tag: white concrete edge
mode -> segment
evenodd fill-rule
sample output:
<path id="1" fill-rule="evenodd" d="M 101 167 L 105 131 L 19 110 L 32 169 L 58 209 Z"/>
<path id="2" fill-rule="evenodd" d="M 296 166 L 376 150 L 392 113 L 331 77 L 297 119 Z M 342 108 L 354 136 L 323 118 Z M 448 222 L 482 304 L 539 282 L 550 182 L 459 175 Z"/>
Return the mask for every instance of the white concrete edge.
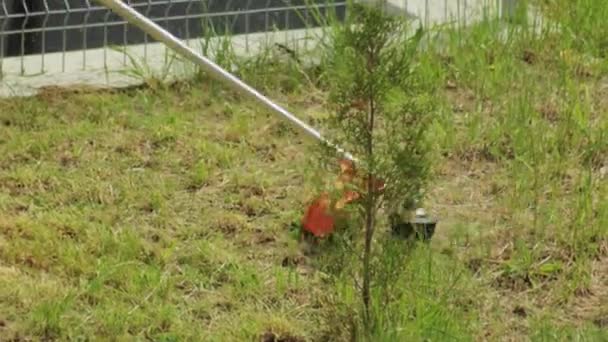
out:
<path id="1" fill-rule="evenodd" d="M 69 87 L 121 88 L 143 83 L 141 78 L 129 76 L 129 70 L 134 70 L 134 61 L 144 72 L 146 77 L 163 75 L 170 63 L 170 77 L 185 77 L 192 74 L 194 69 L 192 64 L 175 57 L 172 63 L 168 62 L 175 54 L 160 43 L 150 43 L 128 46 L 120 50 L 105 48 L 27 56 L 7 58 L 2 61 L 3 77 L 0 81 L 0 97 L 29 96 L 36 94 L 39 89 L 52 86 Z M 323 33 L 322 29 L 295 30 L 259 33 L 229 37 L 234 54 L 239 57 L 252 56 L 277 43 L 294 46 L 298 49 L 306 49 L 313 48 L 317 37 Z M 202 52 L 203 39 L 192 39 L 187 41 L 188 45 Z M 206 42 L 212 47 L 210 52 L 227 38 L 215 37 Z"/>

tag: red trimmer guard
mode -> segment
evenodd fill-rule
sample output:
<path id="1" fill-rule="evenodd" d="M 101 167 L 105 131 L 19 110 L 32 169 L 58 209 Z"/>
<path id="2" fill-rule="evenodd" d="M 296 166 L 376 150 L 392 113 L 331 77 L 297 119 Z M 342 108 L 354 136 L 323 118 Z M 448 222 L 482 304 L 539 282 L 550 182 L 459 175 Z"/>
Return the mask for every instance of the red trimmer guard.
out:
<path id="1" fill-rule="evenodd" d="M 364 185 L 364 181 L 356 178 L 356 173 L 353 162 L 349 160 L 344 159 L 340 161 L 340 174 L 335 184 L 337 189 L 342 191 L 342 196 L 333 204 L 328 193 L 323 193 L 309 205 L 302 222 L 303 229 L 317 237 L 325 237 L 333 233 L 335 226 L 336 216 L 349 204 L 354 202 L 362 196 L 354 191 L 346 189 L 347 184 L 352 185 L 356 179 L 359 183 L 360 185 Z M 380 180 L 376 181 L 376 191 L 382 191 L 384 188 L 384 182 Z"/>

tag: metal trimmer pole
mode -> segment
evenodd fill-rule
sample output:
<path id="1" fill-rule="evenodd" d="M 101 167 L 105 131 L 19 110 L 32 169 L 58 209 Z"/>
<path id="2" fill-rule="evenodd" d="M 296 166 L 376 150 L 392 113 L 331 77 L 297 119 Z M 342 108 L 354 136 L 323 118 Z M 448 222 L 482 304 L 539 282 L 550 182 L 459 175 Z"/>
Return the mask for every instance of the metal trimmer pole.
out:
<path id="1" fill-rule="evenodd" d="M 339 153 L 351 160 L 355 160 L 352 155 L 324 138 L 319 132 L 310 126 L 245 83 L 207 58 L 199 54 L 185 44 L 180 40 L 152 21 L 132 8 L 121 0 L 94 0 L 107 7 L 131 24 L 136 26 L 149 35 L 158 41 L 163 43 L 172 50 L 199 66 L 218 80 L 222 81 L 243 94 L 253 99 L 268 109 L 296 126 L 309 136 L 319 141 L 332 147 Z"/>

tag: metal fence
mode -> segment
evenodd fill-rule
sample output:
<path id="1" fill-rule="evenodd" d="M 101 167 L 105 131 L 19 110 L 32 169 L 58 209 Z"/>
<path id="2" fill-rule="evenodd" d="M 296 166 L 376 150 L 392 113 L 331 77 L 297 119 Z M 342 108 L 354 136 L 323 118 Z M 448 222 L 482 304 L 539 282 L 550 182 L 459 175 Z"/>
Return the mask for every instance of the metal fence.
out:
<path id="1" fill-rule="evenodd" d="M 162 44 L 155 44 L 148 36 L 93 0 L 0 0 L 0 93 L 10 91 L 18 84 L 27 83 L 33 87 L 42 84 L 51 84 L 61 77 L 64 84 L 77 83 L 85 77 L 84 83 L 95 83 L 100 74 L 83 74 L 82 71 L 115 69 L 128 63 L 127 49 L 137 47 L 139 55 L 146 60 L 162 54 Z M 341 18 L 345 15 L 347 1 L 333 0 L 123 0 L 136 10 L 157 23 L 179 38 L 189 42 L 224 35 L 229 32 L 248 49 L 250 37 L 266 36 L 280 32 L 308 30 L 322 24 L 317 20 L 319 13 L 322 17 L 331 12 Z M 388 11 L 409 15 L 427 27 L 453 21 L 458 25 L 466 25 L 479 19 L 488 8 L 503 13 L 512 11 L 517 0 L 386 0 Z M 113 46 L 122 47 L 124 51 L 117 54 Z M 24 76 L 36 76 L 42 80 L 32 80 Z M 65 74 L 56 78 L 57 73 Z M 357 0 L 362 1 L 381 1 L 377 0 Z"/>
<path id="2" fill-rule="evenodd" d="M 104 48 L 112 45 L 125 46 L 149 43 L 149 37 L 136 28 L 131 27 L 123 20 L 105 8 L 96 4 L 94 0 L 0 0 L 0 58 L 21 57 L 38 55 L 43 62 L 45 54 Z M 318 25 L 310 11 L 323 14 L 332 9 L 343 14 L 345 5 L 344 1 L 276 0 L 126 0 L 132 7 L 153 20 L 181 39 L 188 40 L 210 35 L 221 35 L 227 32 L 237 35 L 244 35 L 275 30 L 297 29 Z"/>

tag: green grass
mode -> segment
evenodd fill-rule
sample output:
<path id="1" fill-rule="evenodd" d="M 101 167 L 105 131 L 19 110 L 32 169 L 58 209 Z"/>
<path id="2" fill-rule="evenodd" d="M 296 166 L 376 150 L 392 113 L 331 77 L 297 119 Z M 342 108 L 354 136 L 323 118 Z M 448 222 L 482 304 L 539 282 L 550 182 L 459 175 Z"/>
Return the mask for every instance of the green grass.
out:
<path id="1" fill-rule="evenodd" d="M 185 339 L 238 340 L 250 338 L 270 329 L 308 336 L 314 332 L 316 310 L 309 307 L 317 289 L 315 276 L 300 277 L 295 270 L 281 265 L 284 258 L 297 254 L 297 242 L 285 232 L 299 216 L 305 196 L 304 176 L 290 165 L 302 159 L 302 152 L 284 124 L 254 111 L 250 104 L 242 103 L 224 92 L 212 93 L 207 85 L 195 84 L 157 92 L 147 90 L 69 95 L 54 93 L 39 98 L 4 101 L 2 105 L 0 193 L 1 260 L 0 313 L 4 338 L 16 333 L 22 336 L 68 338 L 91 336 L 110 339 L 136 336 L 164 340 Z"/>
<path id="2" fill-rule="evenodd" d="M 14 338 L 184 341 L 189 340 L 230 341 L 254 340 L 266 332 L 307 340 L 347 340 L 359 299 L 350 279 L 329 277 L 332 259 L 304 255 L 294 228 L 324 173 L 312 164 L 309 146 L 290 127 L 251 104 L 202 80 L 190 83 L 110 92 L 46 92 L 35 98 L 0 100 L 0 341 Z M 602 0 L 544 1 L 546 14 L 563 28 L 535 35 L 525 26 L 504 36 L 505 26 L 491 19 L 464 30 L 445 30 L 442 41 L 419 53 L 415 69 L 442 89 L 442 114 L 435 119 L 430 135 L 435 145 L 435 175 L 425 206 L 441 219 L 431 246 L 419 246 L 397 261 L 398 277 L 393 290 L 401 300 L 383 302 L 378 293 L 376 310 L 382 327 L 373 340 L 464 340 L 599 341 L 608 339 L 608 174 L 608 68 L 601 31 L 608 5 Z M 323 93 L 301 80 L 301 70 L 290 64 L 284 74 L 268 68 L 257 80 L 249 69 L 241 70 L 247 79 L 266 89 L 274 89 L 272 96 L 306 118 L 325 114 Z"/>

